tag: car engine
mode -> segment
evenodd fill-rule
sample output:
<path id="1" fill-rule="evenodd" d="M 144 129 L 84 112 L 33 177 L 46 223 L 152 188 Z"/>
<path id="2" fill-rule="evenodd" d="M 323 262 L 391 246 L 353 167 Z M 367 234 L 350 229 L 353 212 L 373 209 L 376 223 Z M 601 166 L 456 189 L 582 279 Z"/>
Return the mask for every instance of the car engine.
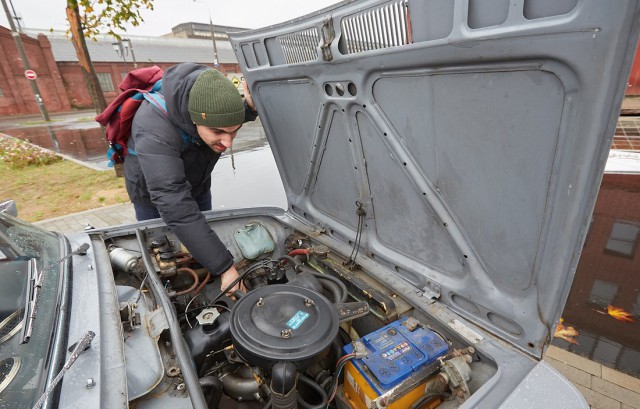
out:
<path id="1" fill-rule="evenodd" d="M 412 408 L 459 407 L 496 369 L 464 341 L 445 335 L 446 330 L 431 324 L 426 316 L 363 272 L 358 265 L 335 254 L 327 246 L 316 243 L 307 236 L 292 230 L 275 231 L 256 221 L 234 228 L 233 236 L 242 258 L 236 265 L 242 289 L 231 293 L 221 292 L 219 280 L 215 280 L 165 228 L 137 233 L 145 247 L 139 249 L 130 235 L 108 237 L 104 240 L 115 275 L 127 356 L 129 399 L 138 408 L 154 407 L 158 399 L 179 401 L 188 398 L 190 393 L 174 338 L 167 335 L 167 325 L 159 313 L 161 304 L 151 290 L 151 275 L 156 276 L 176 315 L 180 333 L 187 346 L 189 363 L 195 370 L 198 384 L 209 408 L 303 408 L 307 409 L 342 408 Z M 135 362 L 144 362 L 144 369 Z M 273 237 L 284 238 L 279 243 Z"/>

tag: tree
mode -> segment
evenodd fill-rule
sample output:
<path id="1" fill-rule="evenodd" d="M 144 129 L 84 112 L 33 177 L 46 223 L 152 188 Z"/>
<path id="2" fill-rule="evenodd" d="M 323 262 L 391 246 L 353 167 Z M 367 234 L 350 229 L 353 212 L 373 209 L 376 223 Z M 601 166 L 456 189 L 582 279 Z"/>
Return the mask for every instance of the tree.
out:
<path id="1" fill-rule="evenodd" d="M 141 9 L 153 10 L 152 0 L 67 0 L 66 12 L 70 27 L 71 36 L 81 68 L 95 108 L 98 113 L 103 111 L 106 107 L 106 102 L 88 52 L 85 38 L 95 39 L 102 31 L 120 40 L 120 36 L 116 31 L 125 31 L 127 25 L 137 26 L 144 21 L 140 13 Z"/>

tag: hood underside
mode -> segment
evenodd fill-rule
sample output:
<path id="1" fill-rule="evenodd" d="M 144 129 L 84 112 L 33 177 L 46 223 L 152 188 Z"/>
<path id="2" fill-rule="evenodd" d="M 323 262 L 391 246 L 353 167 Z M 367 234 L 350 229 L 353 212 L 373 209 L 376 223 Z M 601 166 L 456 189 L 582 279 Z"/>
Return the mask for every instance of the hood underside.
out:
<path id="1" fill-rule="evenodd" d="M 615 7 L 599 0 L 525 1 L 376 0 L 344 3 L 281 25 L 230 36 L 254 97 L 284 182 L 290 212 L 324 228 L 326 233 L 353 245 L 359 235 L 360 253 L 375 259 L 423 292 L 431 294 L 462 315 L 534 355 L 540 355 L 545 342 L 550 339 L 565 302 L 589 223 L 638 39 L 638 1 L 619 1 Z"/>

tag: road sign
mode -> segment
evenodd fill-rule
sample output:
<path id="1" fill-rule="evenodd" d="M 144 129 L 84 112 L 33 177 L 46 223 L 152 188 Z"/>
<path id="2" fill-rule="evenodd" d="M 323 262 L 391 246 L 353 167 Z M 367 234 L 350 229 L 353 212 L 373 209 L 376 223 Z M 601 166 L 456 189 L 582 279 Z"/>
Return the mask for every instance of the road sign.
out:
<path id="1" fill-rule="evenodd" d="M 231 82 L 232 82 L 234 86 L 238 87 L 240 85 L 241 81 L 242 80 L 238 79 L 235 75 L 233 78 L 232 76 Z"/>
<path id="2" fill-rule="evenodd" d="M 30 80 L 35 80 L 37 77 L 37 75 L 35 71 L 31 70 L 25 70 L 24 73 L 25 77 Z"/>

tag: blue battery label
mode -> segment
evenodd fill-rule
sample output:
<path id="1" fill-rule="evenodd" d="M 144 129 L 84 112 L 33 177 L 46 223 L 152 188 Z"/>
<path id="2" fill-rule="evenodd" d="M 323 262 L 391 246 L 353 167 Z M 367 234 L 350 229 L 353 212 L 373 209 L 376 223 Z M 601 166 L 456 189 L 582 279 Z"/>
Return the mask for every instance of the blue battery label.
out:
<path id="1" fill-rule="evenodd" d="M 299 311 L 291 317 L 287 322 L 286 325 L 295 330 L 299 328 L 305 320 L 309 317 L 309 313 L 303 312 L 304 311 Z"/>
<path id="2" fill-rule="evenodd" d="M 372 346 L 377 350 L 381 350 L 386 349 L 392 347 L 395 343 L 397 338 L 388 336 L 386 333 L 382 333 L 379 337 L 372 340 L 369 340 Z"/>
<path id="3" fill-rule="evenodd" d="M 402 342 L 393 348 L 386 351 L 381 354 L 381 358 L 388 360 L 393 360 L 411 351 L 411 347 L 408 342 Z"/>

